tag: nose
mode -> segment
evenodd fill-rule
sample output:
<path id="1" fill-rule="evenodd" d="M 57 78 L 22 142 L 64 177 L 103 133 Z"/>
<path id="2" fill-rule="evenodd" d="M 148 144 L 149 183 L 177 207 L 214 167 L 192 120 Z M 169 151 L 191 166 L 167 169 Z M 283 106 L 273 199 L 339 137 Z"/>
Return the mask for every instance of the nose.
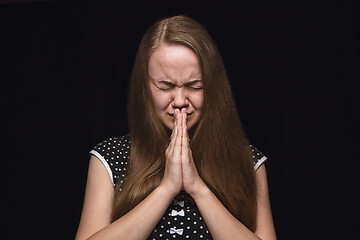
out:
<path id="1" fill-rule="evenodd" d="M 179 109 L 186 108 L 188 105 L 188 99 L 187 99 L 184 87 L 177 87 L 176 89 L 175 87 L 173 98 L 172 104 L 173 108 L 177 108 Z"/>

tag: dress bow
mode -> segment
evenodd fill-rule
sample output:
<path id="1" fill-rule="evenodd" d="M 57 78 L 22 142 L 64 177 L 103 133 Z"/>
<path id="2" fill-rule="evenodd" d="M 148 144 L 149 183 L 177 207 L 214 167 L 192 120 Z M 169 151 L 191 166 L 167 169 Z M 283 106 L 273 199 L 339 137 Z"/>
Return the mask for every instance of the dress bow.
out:
<path id="1" fill-rule="evenodd" d="M 178 206 L 184 207 L 184 201 L 179 201 L 175 200 L 174 204 L 175 202 L 175 205 L 180 205 Z"/>
<path id="2" fill-rule="evenodd" d="M 185 214 L 183 209 L 179 211 L 173 210 L 171 212 L 171 216 L 179 216 L 177 215 L 181 216 L 184 216 Z"/>
<path id="3" fill-rule="evenodd" d="M 176 234 L 181 235 L 183 234 L 183 229 L 170 228 L 170 234 L 178 233 Z"/>

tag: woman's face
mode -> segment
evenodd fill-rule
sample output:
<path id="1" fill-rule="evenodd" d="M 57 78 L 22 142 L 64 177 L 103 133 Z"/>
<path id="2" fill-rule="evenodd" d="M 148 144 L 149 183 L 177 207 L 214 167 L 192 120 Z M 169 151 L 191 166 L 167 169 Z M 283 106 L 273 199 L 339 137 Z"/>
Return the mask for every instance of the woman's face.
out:
<path id="1" fill-rule="evenodd" d="M 149 79 L 150 89 L 156 113 L 163 124 L 170 130 L 173 128 L 174 114 L 176 108 L 180 110 L 185 107 L 187 116 L 187 126 L 189 130 L 200 120 L 201 116 L 204 99 L 203 92 L 203 86 L 201 70 L 198 57 L 192 50 L 182 45 L 174 44 L 162 44 L 154 51 L 149 60 Z"/>

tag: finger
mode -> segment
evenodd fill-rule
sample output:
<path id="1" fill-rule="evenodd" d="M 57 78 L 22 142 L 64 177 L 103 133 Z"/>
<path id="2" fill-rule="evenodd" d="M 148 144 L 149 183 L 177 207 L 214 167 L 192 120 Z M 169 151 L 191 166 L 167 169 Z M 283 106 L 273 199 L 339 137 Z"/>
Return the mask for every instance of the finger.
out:
<path id="1" fill-rule="evenodd" d="M 174 125 L 172 133 L 170 137 L 169 144 L 166 150 L 166 153 L 171 152 L 172 152 L 172 151 L 174 144 L 175 140 L 174 138 L 176 135 L 176 127 L 174 122 Z"/>
<path id="2" fill-rule="evenodd" d="M 186 124 L 187 116 L 186 111 L 183 115 L 182 132 L 182 153 L 186 160 L 188 156 L 188 159 L 190 162 L 191 152 L 189 144 L 189 139 L 188 130 Z"/>
<path id="3" fill-rule="evenodd" d="M 174 158 L 179 159 L 181 159 L 181 134 L 180 130 L 181 128 L 182 127 L 178 126 L 178 131 L 175 141 L 172 154 L 173 154 Z"/>
<path id="4" fill-rule="evenodd" d="M 180 111 L 179 109 L 179 119 L 178 126 L 182 127 L 183 123 L 183 113 L 184 115 L 183 110 Z"/>
<path id="5" fill-rule="evenodd" d="M 182 110 L 183 115 L 182 122 L 182 127 L 186 127 L 187 121 L 187 115 L 186 110 L 184 107 Z"/>
<path id="6" fill-rule="evenodd" d="M 181 142 L 182 136 L 181 129 L 182 129 L 180 124 L 177 124 L 179 125 L 175 128 L 177 128 L 176 135 L 174 143 L 173 154 L 175 156 L 180 156 L 181 154 Z M 180 114 L 179 120 L 181 121 L 181 116 Z"/>
<path id="7" fill-rule="evenodd" d="M 186 110 L 184 107 L 182 110 L 183 115 L 182 116 L 182 125 L 181 123 L 182 129 L 182 135 L 184 140 L 186 140 L 188 138 L 187 133 L 187 115 Z M 185 136 L 184 132 L 185 130 L 186 134 Z"/>
<path id="8" fill-rule="evenodd" d="M 174 121 L 173 129 L 171 137 L 170 147 L 172 150 L 175 144 L 176 137 L 178 133 L 178 125 L 180 114 L 179 115 L 179 111 L 180 110 L 176 109 L 175 108 Z"/>
<path id="9" fill-rule="evenodd" d="M 184 126 L 182 129 L 182 153 L 185 154 L 190 155 L 189 138 L 187 128 L 187 126 Z"/>

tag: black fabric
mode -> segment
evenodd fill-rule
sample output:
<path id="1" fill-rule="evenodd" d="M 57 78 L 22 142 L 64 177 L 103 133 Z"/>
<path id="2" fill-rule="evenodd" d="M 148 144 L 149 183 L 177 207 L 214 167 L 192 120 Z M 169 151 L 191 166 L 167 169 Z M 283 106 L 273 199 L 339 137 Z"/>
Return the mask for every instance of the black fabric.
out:
<path id="1" fill-rule="evenodd" d="M 126 113 L 127 91 L 132 68 L 141 37 L 149 25 L 161 17 L 184 14 L 195 18 L 205 26 L 220 50 L 243 125 L 250 142 L 266 153 L 271 160 L 267 170 L 272 213 L 278 239 L 356 239 L 360 234 L 358 225 L 360 212 L 356 203 L 360 202 L 360 193 L 357 189 L 360 183 L 359 164 L 359 150 L 360 57 L 360 1 L 351 0 L 335 1 L 180 1 L 146 1 L 142 0 L 124 1 L 71 1 L 63 0 L 28 2 L 23 4 L 0 4 L 0 36 L 1 123 L 1 195 L 3 203 L 1 239 L 26 239 L 30 237 L 38 239 L 74 239 L 79 223 L 83 204 L 89 158 L 87 152 L 101 140 L 129 133 Z"/>
<path id="2" fill-rule="evenodd" d="M 129 157 L 130 155 L 130 139 L 129 134 L 121 137 L 114 137 L 103 141 L 95 146 L 93 150 L 100 154 L 107 163 L 111 170 L 112 174 L 112 180 L 115 187 L 119 180 L 122 182 L 124 180 Z"/>
<path id="3" fill-rule="evenodd" d="M 186 192 L 181 191 L 170 205 L 149 237 L 148 240 L 159 239 L 212 239 L 209 231 L 195 203 L 192 201 L 190 196 Z M 103 159 L 105 164 L 111 169 L 114 187 L 120 180 L 121 184 L 125 180 L 128 161 L 130 154 L 130 145 L 131 143 L 129 135 L 126 135 L 121 137 L 114 137 L 103 141 L 95 146 L 90 153 L 93 154 L 100 154 Z M 253 154 L 254 166 L 261 165 L 266 158 L 257 148 L 250 144 Z"/>

